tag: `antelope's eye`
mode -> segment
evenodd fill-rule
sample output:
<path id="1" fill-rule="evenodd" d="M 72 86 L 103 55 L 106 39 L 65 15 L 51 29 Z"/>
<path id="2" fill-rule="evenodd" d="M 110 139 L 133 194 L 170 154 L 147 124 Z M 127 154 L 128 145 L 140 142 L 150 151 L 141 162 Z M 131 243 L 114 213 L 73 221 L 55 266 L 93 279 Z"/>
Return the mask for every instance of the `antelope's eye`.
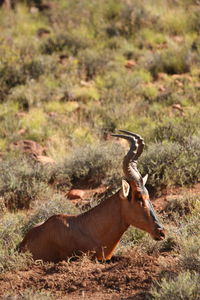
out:
<path id="1" fill-rule="evenodd" d="M 142 202 L 143 202 L 143 199 L 141 194 L 139 193 L 137 193 L 136 196 L 136 200 Z"/>
<path id="2" fill-rule="evenodd" d="M 130 190 L 129 193 L 127 197 L 127 198 L 130 203 L 132 199 L 132 195 Z"/>

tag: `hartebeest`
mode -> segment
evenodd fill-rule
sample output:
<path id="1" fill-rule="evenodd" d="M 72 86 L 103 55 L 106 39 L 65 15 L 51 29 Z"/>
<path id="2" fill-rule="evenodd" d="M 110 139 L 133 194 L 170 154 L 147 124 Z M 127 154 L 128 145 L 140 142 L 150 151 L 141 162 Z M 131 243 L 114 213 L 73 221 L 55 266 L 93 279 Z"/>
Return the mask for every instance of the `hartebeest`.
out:
<path id="1" fill-rule="evenodd" d="M 123 161 L 123 168 L 125 177 L 122 181 L 122 187 L 118 192 L 95 207 L 84 213 L 75 216 L 63 214 L 58 214 L 52 216 L 44 222 L 37 225 L 28 232 L 20 245 L 20 249 L 23 251 L 29 250 L 32 254 L 34 259 L 41 259 L 44 261 L 50 261 L 57 262 L 82 253 L 93 253 L 94 257 L 101 259 L 110 259 L 116 246 L 124 232 L 132 225 L 149 233 L 156 240 L 164 239 L 165 236 L 163 228 L 159 222 L 149 199 L 149 195 L 145 186 L 147 175 L 143 179 L 137 168 L 137 160 L 143 151 L 144 143 L 143 139 L 138 135 L 121 129 L 122 134 L 113 134 L 113 136 L 128 140 L 130 144 L 130 148 Z"/>

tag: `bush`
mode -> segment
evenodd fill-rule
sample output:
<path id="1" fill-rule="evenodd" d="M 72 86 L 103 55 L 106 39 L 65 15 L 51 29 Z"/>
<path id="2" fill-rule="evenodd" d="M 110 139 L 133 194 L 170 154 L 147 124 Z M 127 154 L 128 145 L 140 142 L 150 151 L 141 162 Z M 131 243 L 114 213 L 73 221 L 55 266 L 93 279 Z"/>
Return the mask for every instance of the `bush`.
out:
<path id="1" fill-rule="evenodd" d="M 29 255 L 21 253 L 18 253 L 16 249 L 18 244 L 22 239 L 22 229 L 23 225 L 25 222 L 25 217 L 21 214 L 14 214 L 6 213 L 0 221 L 0 272 L 5 272 L 9 270 L 16 269 L 21 269 L 26 267 L 30 265 L 31 263 L 31 259 Z"/>
<path id="2" fill-rule="evenodd" d="M 79 60 L 79 66 L 81 70 L 85 73 L 87 81 L 92 79 L 98 74 L 100 74 L 106 71 L 106 67 L 109 62 L 110 60 L 111 62 L 111 53 L 109 53 L 109 51 L 104 50 L 104 51 L 96 49 L 95 51 L 92 49 L 88 49 L 87 47 L 87 49 L 80 51 L 78 56 Z"/>
<path id="3" fill-rule="evenodd" d="M 52 125 L 51 129 L 48 125 L 48 118 L 46 114 L 44 113 L 42 109 L 38 109 L 34 108 L 35 109 L 30 110 L 28 114 L 26 114 L 21 118 L 20 119 L 20 125 L 21 129 L 25 130 L 24 134 L 24 138 L 36 141 L 41 142 L 49 137 L 52 133 Z"/>
<path id="4" fill-rule="evenodd" d="M 198 233 L 198 236 L 191 236 L 182 240 L 181 242 L 180 249 L 179 263 L 182 268 L 188 270 L 192 271 L 196 271 L 200 273 L 200 243 L 199 238 L 200 230 Z"/>
<path id="5" fill-rule="evenodd" d="M 172 231 L 174 231 L 173 228 L 167 228 L 166 221 L 165 224 L 165 228 L 167 232 L 167 235 L 165 239 L 161 241 L 157 242 L 151 237 L 148 235 L 146 235 L 140 240 L 139 245 L 143 252 L 145 252 L 150 255 L 158 255 L 159 253 L 166 252 L 174 252 L 177 248 L 178 243 L 176 234 Z"/>
<path id="6" fill-rule="evenodd" d="M 0 85 L 3 86 L 7 87 L 9 89 L 17 85 L 24 84 L 26 79 L 25 75 L 18 66 L 12 66 L 6 65 L 0 69 Z"/>
<path id="7" fill-rule="evenodd" d="M 138 229 L 131 226 L 124 234 L 122 237 L 122 240 L 121 238 L 120 243 L 117 248 L 117 252 L 116 254 L 118 255 L 124 252 L 125 251 L 129 251 L 130 249 L 131 248 L 141 243 L 141 241 L 144 237 L 147 234 L 143 231 Z"/>
<path id="8" fill-rule="evenodd" d="M 154 131 L 154 136 L 155 140 L 160 142 L 165 140 L 175 142 L 186 145 L 186 143 L 188 143 L 189 144 L 190 140 L 192 141 L 193 138 L 191 138 L 193 135 L 197 133 L 198 133 L 198 129 L 200 125 L 199 117 L 195 114 L 188 117 L 184 117 L 181 119 L 176 119 L 176 118 L 172 121 L 166 121 L 156 127 Z M 188 142 L 187 142 L 186 141 L 186 137 L 187 139 Z M 187 123 L 187 126 L 184 125 Z"/>
<path id="9" fill-rule="evenodd" d="M 199 282 L 200 278 L 198 274 L 197 273 L 183 272 L 184 273 L 180 273 L 177 277 L 173 278 L 163 278 L 161 282 L 160 282 L 156 288 L 155 286 L 150 290 L 151 299 L 158 300 L 169 300 L 167 299 L 174 300 L 196 300 L 200 299 L 200 291 Z"/>
<path id="10" fill-rule="evenodd" d="M 151 12 L 147 10 L 145 6 L 139 1 L 135 1 L 134 3 L 128 2 L 130 1 L 125 1 L 123 7 L 121 11 L 121 26 L 119 27 L 120 31 L 121 34 L 126 36 L 129 37 L 135 33 L 137 31 L 143 27 L 150 27 L 157 22 L 157 20 L 151 13 Z"/>
<path id="11" fill-rule="evenodd" d="M 18 111 L 18 105 L 14 102 L 10 102 L 8 103 L 4 103 L 0 104 L 0 124 L 1 122 L 0 131 L 0 138 L 4 140 L 5 142 L 5 146 L 13 139 L 15 138 L 17 134 L 16 131 L 19 130 L 19 123 L 17 117 L 16 119 L 16 114 Z M 2 147 L 1 150 L 2 152 Z"/>
<path id="12" fill-rule="evenodd" d="M 44 74 L 44 67 L 43 63 L 39 60 L 34 60 L 30 62 L 26 62 L 22 63 L 18 61 L 14 64 L 10 65 L 7 63 L 2 66 L 2 68 L 0 64 L 0 87 L 3 93 L 0 97 L 0 101 L 4 102 L 7 95 L 10 91 L 13 88 L 20 85 L 24 85 L 27 81 L 35 79 L 38 79 L 40 75 Z"/>
<path id="13" fill-rule="evenodd" d="M 86 146 L 79 148 L 75 149 L 74 153 L 67 160 L 63 161 L 62 165 L 58 169 L 57 178 L 59 182 L 63 182 L 64 185 L 76 184 L 78 181 L 78 184 L 83 183 L 89 183 L 92 185 L 96 185 L 102 183 L 106 183 L 110 182 L 115 179 L 119 180 L 121 176 L 122 172 L 121 162 L 123 158 L 123 152 L 119 145 L 113 144 L 101 144 L 93 146 Z"/>
<path id="14" fill-rule="evenodd" d="M 184 216 L 188 214 L 191 214 L 198 205 L 198 196 L 194 195 L 185 195 L 185 196 L 168 199 L 167 202 L 166 206 L 164 210 L 165 214 L 167 214 L 167 217 L 171 219 L 175 219 L 179 216 L 180 217 Z M 174 213 L 176 214 L 174 217 Z"/>
<path id="15" fill-rule="evenodd" d="M 185 73 L 190 71 L 191 63 L 191 58 L 192 56 L 190 50 L 187 48 L 171 47 L 173 48 L 168 48 L 168 49 L 159 53 L 152 54 L 150 59 L 149 54 L 147 57 L 146 64 L 153 77 L 156 78 L 159 72 L 163 72 L 171 75 L 174 74 L 180 74 Z"/>
<path id="16" fill-rule="evenodd" d="M 39 198 L 47 192 L 48 188 L 47 184 L 51 177 L 51 171 L 48 167 L 44 167 L 41 165 L 30 161 L 25 158 L 15 157 L 17 158 L 9 158 L 6 160 L 0 162 L 0 194 L 4 199 L 6 207 L 12 210 L 22 209 L 26 208 L 26 209 L 30 208 L 32 202 Z"/>
<path id="17" fill-rule="evenodd" d="M 28 289 L 20 293 L 20 295 L 16 295 L 15 293 L 7 293 L 4 295 L 3 296 L 2 300 L 8 300 L 12 299 L 19 300 L 52 300 L 56 298 L 51 294 L 51 293 L 44 290 L 40 291 L 36 291 L 31 289 Z"/>
<path id="18" fill-rule="evenodd" d="M 149 174 L 149 178 L 148 185 L 152 191 L 157 191 L 162 188 L 166 186 L 173 185 L 179 185 L 190 184 L 194 183 L 198 181 L 200 176 L 199 161 L 199 149 L 200 141 L 198 137 L 193 137 L 185 140 L 184 147 L 175 142 L 161 143 L 157 143 L 149 145 L 148 150 L 143 153 L 139 166 L 142 174 Z"/>
<path id="19" fill-rule="evenodd" d="M 144 48 L 155 49 L 163 46 L 166 45 L 166 36 L 163 34 L 159 32 L 159 33 L 153 30 L 150 30 L 149 28 L 145 28 L 141 30 L 140 31 L 138 37 L 136 38 L 136 42 L 139 48 L 143 49 Z"/>
<path id="20" fill-rule="evenodd" d="M 64 33 L 60 34 L 59 34 L 53 38 L 50 38 L 43 43 L 41 47 L 41 50 L 42 54 L 51 54 L 54 52 L 61 52 L 65 50 L 68 54 L 77 55 L 80 50 L 83 49 L 88 48 L 86 47 L 90 46 L 90 41 L 86 38 L 79 35 L 76 35 L 69 33 L 62 34 Z"/>
<path id="21" fill-rule="evenodd" d="M 177 231 L 177 251 L 179 255 L 178 257 L 179 259 L 179 264 L 183 269 L 188 270 L 193 270 L 199 272 L 200 268 L 200 240 L 199 242 L 200 227 L 199 208 L 200 202 L 198 197 L 196 207 L 192 214 L 185 217 L 185 220 L 176 218 L 176 221 L 178 226 Z"/>
<path id="22" fill-rule="evenodd" d="M 24 233 L 27 231 L 36 224 L 42 222 L 46 220 L 51 216 L 55 214 L 65 213 L 66 214 L 78 214 L 80 211 L 65 197 L 60 194 L 52 194 L 54 195 L 48 194 L 50 195 L 46 195 L 46 201 L 41 204 L 41 202 L 36 205 L 34 212 L 30 218 L 30 219 L 27 224 L 23 227 L 23 231 Z"/>
<path id="23" fill-rule="evenodd" d="M 190 15 L 190 9 L 192 8 L 188 8 L 188 10 L 183 8 L 183 4 L 180 5 L 175 7 L 171 9 L 169 7 L 168 13 L 161 16 L 159 24 L 162 29 L 162 31 L 172 35 L 185 35 L 183 34 L 191 31 L 193 26 L 192 22 L 193 16 L 192 12 Z"/>
<path id="24" fill-rule="evenodd" d="M 200 231 L 199 212 L 199 200 L 198 202 L 197 209 L 194 210 L 192 214 L 187 216 L 183 219 L 184 218 L 177 219 L 177 227 L 178 225 L 177 234 L 181 237 L 183 237 L 183 239 L 188 239 L 193 235 L 198 235 Z M 180 244 L 180 249 L 181 247 L 181 242 Z"/>

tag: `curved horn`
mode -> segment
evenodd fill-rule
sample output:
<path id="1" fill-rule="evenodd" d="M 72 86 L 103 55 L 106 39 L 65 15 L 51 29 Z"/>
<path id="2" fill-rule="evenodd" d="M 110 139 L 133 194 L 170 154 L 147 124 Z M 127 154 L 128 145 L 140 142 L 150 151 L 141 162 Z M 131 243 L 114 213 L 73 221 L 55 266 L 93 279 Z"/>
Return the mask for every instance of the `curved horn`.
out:
<path id="1" fill-rule="evenodd" d="M 144 141 L 142 137 L 141 136 L 126 130 L 121 130 L 119 131 L 126 134 L 113 134 L 111 135 L 117 137 L 122 138 L 128 140 L 129 144 L 130 144 L 130 148 L 128 152 L 125 156 L 123 162 L 123 168 L 125 176 L 130 180 L 134 180 L 138 186 L 141 182 L 142 178 L 137 168 L 137 160 L 141 154 L 143 150 L 144 146 Z"/>
<path id="2" fill-rule="evenodd" d="M 143 151 L 145 143 L 144 144 L 144 139 L 139 135 L 131 132 L 129 131 L 123 130 L 119 130 L 119 131 L 134 137 L 136 138 L 138 145 L 137 151 L 134 158 L 135 162 L 137 160 Z"/>

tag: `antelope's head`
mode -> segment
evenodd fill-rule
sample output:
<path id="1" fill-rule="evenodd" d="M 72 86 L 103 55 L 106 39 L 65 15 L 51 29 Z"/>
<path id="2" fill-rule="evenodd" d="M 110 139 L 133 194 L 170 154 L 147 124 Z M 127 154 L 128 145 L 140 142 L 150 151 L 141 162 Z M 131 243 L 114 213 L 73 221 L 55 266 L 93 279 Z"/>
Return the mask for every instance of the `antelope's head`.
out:
<path id="1" fill-rule="evenodd" d="M 137 168 L 137 161 L 143 150 L 144 146 L 144 142 L 142 138 L 138 135 L 124 130 L 119 130 L 124 134 L 113 134 L 113 136 L 125 139 L 130 143 L 130 149 L 124 158 L 123 163 L 123 168 L 125 177 L 122 181 L 122 188 L 120 192 L 120 197 L 124 200 L 122 201 L 124 218 L 127 224 L 130 224 L 151 234 L 152 237 L 156 240 L 161 240 L 165 238 L 164 230 L 157 217 L 152 204 L 149 198 L 148 192 L 145 186 L 146 182 L 148 176 L 146 175 L 143 179 Z"/>

